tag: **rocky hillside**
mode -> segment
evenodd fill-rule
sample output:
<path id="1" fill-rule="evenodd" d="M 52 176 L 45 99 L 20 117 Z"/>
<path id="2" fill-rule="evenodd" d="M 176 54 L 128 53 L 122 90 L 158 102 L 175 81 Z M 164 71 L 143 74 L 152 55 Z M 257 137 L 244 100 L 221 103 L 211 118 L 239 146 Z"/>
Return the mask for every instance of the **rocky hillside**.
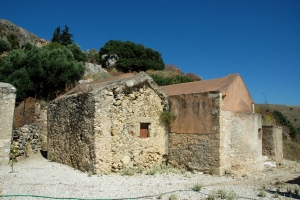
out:
<path id="1" fill-rule="evenodd" d="M 300 128 L 300 106 L 290 106 L 286 105 L 268 104 L 256 104 L 256 109 L 258 109 L 262 111 L 267 111 L 272 112 L 276 110 L 276 111 L 280 111 L 283 115 L 287 117 L 287 118 L 296 128 Z"/>
<path id="2" fill-rule="evenodd" d="M 4 19 L 0 19 L 0 37 L 4 39 L 6 39 L 11 35 L 12 35 L 16 36 L 18 41 L 19 41 L 20 48 L 26 44 L 28 42 L 29 42 L 37 46 L 42 46 L 48 42 L 47 40 L 40 38 L 32 33 L 31 33 L 24 29 L 16 25 L 9 21 Z"/>

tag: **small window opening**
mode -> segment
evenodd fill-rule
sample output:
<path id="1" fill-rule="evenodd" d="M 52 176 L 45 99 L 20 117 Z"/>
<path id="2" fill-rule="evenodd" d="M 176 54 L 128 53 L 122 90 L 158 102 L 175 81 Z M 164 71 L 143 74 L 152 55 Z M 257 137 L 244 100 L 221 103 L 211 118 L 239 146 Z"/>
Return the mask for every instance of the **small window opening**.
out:
<path id="1" fill-rule="evenodd" d="M 140 123 L 140 136 L 138 137 L 142 138 L 146 138 L 149 137 L 149 127 L 150 123 Z"/>

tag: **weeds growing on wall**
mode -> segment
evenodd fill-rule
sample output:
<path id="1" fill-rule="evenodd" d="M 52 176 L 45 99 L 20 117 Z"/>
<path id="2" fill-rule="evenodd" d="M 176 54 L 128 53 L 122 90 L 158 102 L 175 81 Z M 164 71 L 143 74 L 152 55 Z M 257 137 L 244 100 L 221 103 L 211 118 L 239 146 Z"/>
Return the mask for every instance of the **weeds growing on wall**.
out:
<path id="1" fill-rule="evenodd" d="M 168 111 L 163 111 L 162 113 L 161 111 L 160 117 L 160 121 L 167 126 L 171 124 L 176 118 L 176 116 L 172 113 Z"/>

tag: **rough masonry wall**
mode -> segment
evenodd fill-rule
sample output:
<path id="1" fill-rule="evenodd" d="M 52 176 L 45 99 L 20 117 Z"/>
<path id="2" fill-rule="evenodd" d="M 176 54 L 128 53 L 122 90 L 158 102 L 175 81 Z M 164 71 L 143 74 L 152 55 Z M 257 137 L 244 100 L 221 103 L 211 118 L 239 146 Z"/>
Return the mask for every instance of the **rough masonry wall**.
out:
<path id="1" fill-rule="evenodd" d="M 221 144 L 224 148 L 220 148 L 223 161 L 221 161 L 225 169 L 231 167 L 231 171 L 238 173 L 249 173 L 263 170 L 262 153 L 262 132 L 261 117 L 259 114 L 245 113 L 234 113 L 229 111 L 225 111 L 221 110 L 220 117 L 221 130 L 220 131 L 221 137 L 225 140 L 221 140 Z"/>
<path id="2" fill-rule="evenodd" d="M 219 116 L 221 100 L 221 94 L 218 92 L 189 94 L 174 96 L 170 97 L 170 111 L 175 114 L 177 118 L 171 127 L 171 132 L 169 136 L 169 163 L 177 167 L 181 166 L 191 170 L 196 170 L 214 174 L 220 174 L 220 154 L 219 150 L 220 146 L 219 123 Z"/>
<path id="3" fill-rule="evenodd" d="M 0 165 L 3 164 L 8 164 L 9 160 L 10 148 L 12 137 L 13 120 L 15 104 L 16 93 L 16 89 L 11 85 L 7 83 L 1 83 L 0 81 Z"/>
<path id="4" fill-rule="evenodd" d="M 283 160 L 283 155 L 282 136 L 282 127 L 270 126 L 263 126 L 262 148 L 262 152 L 263 156 L 268 156 L 268 159 L 274 161 L 279 162 Z"/>
<path id="5" fill-rule="evenodd" d="M 48 109 L 48 159 L 71 166 L 82 171 L 88 171 L 95 172 L 94 165 L 95 156 L 94 151 L 94 113 L 95 113 L 94 106 L 94 101 L 89 93 L 79 93 L 81 94 L 66 96 L 50 102 Z"/>
<path id="6" fill-rule="evenodd" d="M 142 83 L 131 87 L 127 87 L 121 84 L 109 89 L 102 90 L 100 97 L 96 99 L 96 108 L 95 123 L 97 123 L 95 130 L 96 132 L 96 163 L 97 173 L 110 171 L 117 172 L 125 168 L 149 168 L 162 163 L 165 159 L 167 152 L 167 132 L 164 125 L 160 122 L 159 117 L 165 106 L 160 96 L 146 83 Z M 147 138 L 140 138 L 140 123 L 149 123 L 149 134 Z"/>

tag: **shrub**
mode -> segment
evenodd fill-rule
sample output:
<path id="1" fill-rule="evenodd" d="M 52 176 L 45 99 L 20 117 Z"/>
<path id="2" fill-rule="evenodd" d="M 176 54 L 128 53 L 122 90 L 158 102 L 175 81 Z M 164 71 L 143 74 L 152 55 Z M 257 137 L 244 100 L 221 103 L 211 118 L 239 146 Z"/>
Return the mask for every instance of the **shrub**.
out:
<path id="1" fill-rule="evenodd" d="M 233 200 L 237 198 L 237 196 L 235 192 L 234 191 L 230 191 L 227 196 L 226 199 L 227 200 Z"/>
<path id="2" fill-rule="evenodd" d="M 148 169 L 146 173 L 148 175 L 155 175 L 157 171 L 157 169 L 155 168 L 151 168 L 153 169 Z"/>
<path id="3" fill-rule="evenodd" d="M 0 38 L 0 54 L 1 54 L 6 51 L 8 51 L 12 48 L 11 47 L 10 43 Z"/>
<path id="4" fill-rule="evenodd" d="M 102 80 L 108 78 L 112 77 L 111 76 L 109 73 L 98 73 L 94 74 L 91 74 L 87 75 L 88 80 L 90 78 L 94 80 L 94 81 L 98 80 Z"/>
<path id="5" fill-rule="evenodd" d="M 169 198 L 169 200 L 177 200 L 178 198 L 176 194 L 171 194 Z"/>
<path id="6" fill-rule="evenodd" d="M 90 177 L 94 174 L 93 173 L 92 171 L 88 171 L 88 177 Z"/>
<path id="7" fill-rule="evenodd" d="M 185 74 L 180 70 L 181 69 L 176 66 L 172 64 L 169 64 L 165 66 L 165 71 L 169 71 L 174 72 L 177 74 L 181 75 Z"/>
<path id="8" fill-rule="evenodd" d="M 20 45 L 19 41 L 16 35 L 12 34 L 10 34 L 7 38 L 7 39 L 10 44 L 12 49 L 17 49 L 21 46 Z"/>
<path id="9" fill-rule="evenodd" d="M 29 124 L 34 122 L 35 118 L 35 107 L 36 99 L 30 97 L 21 102 L 15 109 L 14 116 L 14 128 L 18 128 L 26 124 Z"/>
<path id="10" fill-rule="evenodd" d="M 201 81 L 202 79 L 202 78 L 193 73 L 188 73 L 184 75 L 190 78 L 194 81 Z"/>
<path id="11" fill-rule="evenodd" d="M 128 168 L 123 168 L 122 172 L 121 170 L 121 175 L 124 176 L 125 175 L 130 176 L 134 175 L 134 171 L 132 169 Z"/>
<path id="12" fill-rule="evenodd" d="M 213 189 L 212 191 L 210 191 L 208 195 L 207 200 L 215 200 L 217 198 L 216 193 Z"/>
<path id="13" fill-rule="evenodd" d="M 290 136 L 293 138 L 295 138 L 296 135 L 299 134 L 300 131 L 295 127 L 291 123 L 286 117 L 287 116 L 283 115 L 280 111 L 276 111 L 276 109 L 273 113 L 274 116 L 277 122 L 281 125 L 283 125 L 289 127 L 290 131 Z"/>
<path id="14" fill-rule="evenodd" d="M 182 75 L 177 75 L 173 77 L 163 77 L 159 75 L 155 74 L 152 74 L 150 75 L 153 80 L 160 86 L 162 86 L 176 84 L 189 82 L 193 82 L 193 79 L 189 77 Z"/>
<path id="15" fill-rule="evenodd" d="M 173 122 L 174 122 L 174 121 L 176 118 L 176 116 L 170 112 L 168 111 L 163 111 L 160 115 L 160 121 L 166 125 L 168 125 Z"/>
<path id="16" fill-rule="evenodd" d="M 197 183 L 194 184 L 192 189 L 195 191 L 197 191 L 197 192 L 201 190 L 203 186 L 203 185 L 197 182 Z"/>
<path id="17" fill-rule="evenodd" d="M 74 86 L 81 78 L 85 69 L 83 63 L 75 60 L 71 51 L 65 47 L 59 48 L 51 49 L 46 46 L 42 48 L 35 47 L 30 45 L 25 45 L 29 48 L 24 51 L 18 50 L 14 50 L 4 57 L 0 63 L 0 81 L 9 83 L 15 86 L 17 90 L 17 101 L 23 100 L 25 98 L 31 96 L 35 96 L 39 98 L 43 97 L 53 99 L 60 93 L 64 92 L 67 84 Z"/>
<path id="18" fill-rule="evenodd" d="M 227 195 L 227 191 L 225 190 L 218 190 L 217 193 L 221 199 L 226 199 Z"/>
<path id="19" fill-rule="evenodd" d="M 261 197 L 266 197 L 266 191 L 263 189 L 262 188 L 259 192 L 258 196 Z"/>
<path id="20" fill-rule="evenodd" d="M 116 65 L 117 68 L 124 72 L 145 71 L 149 69 L 158 70 L 164 70 L 164 63 L 161 55 L 159 52 L 149 48 L 144 47 L 143 45 L 134 43 L 129 41 L 123 42 L 119 40 L 110 40 L 100 49 L 99 53 L 99 57 L 102 57 L 104 55 L 109 55 L 100 61 L 103 67 L 106 67 L 106 62 L 110 55 L 117 55 L 119 59 L 117 60 Z"/>
<path id="21" fill-rule="evenodd" d="M 56 156 L 57 157 L 55 152 L 49 152 L 47 157 L 48 157 L 49 160 L 54 161 L 56 160 Z"/>

